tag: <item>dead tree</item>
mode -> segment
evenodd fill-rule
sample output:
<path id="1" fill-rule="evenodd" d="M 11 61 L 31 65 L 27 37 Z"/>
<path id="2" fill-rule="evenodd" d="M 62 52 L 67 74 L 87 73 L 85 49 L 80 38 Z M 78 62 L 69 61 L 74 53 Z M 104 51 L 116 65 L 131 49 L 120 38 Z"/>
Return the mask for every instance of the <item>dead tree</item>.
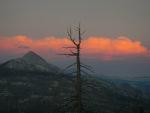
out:
<path id="1" fill-rule="evenodd" d="M 75 93 L 72 100 L 73 106 L 73 112 L 78 113 L 82 113 L 86 111 L 83 109 L 82 96 L 82 88 L 81 73 L 84 73 L 84 71 L 80 69 L 83 68 L 84 68 L 88 70 L 92 71 L 88 66 L 83 64 L 82 62 L 81 64 L 80 57 L 81 47 L 82 39 L 82 35 L 85 33 L 81 31 L 81 29 L 80 22 L 78 27 L 75 27 L 75 29 L 72 29 L 71 26 L 68 30 L 67 28 L 67 35 L 70 41 L 72 42 L 73 46 L 65 47 L 63 47 L 70 50 L 70 52 L 69 53 L 61 54 L 59 55 L 71 56 L 76 58 L 76 59 L 75 63 L 72 64 L 65 68 L 65 70 L 73 66 L 77 67 L 76 68 L 75 75 L 75 79 L 74 83 L 75 83 L 74 87 L 75 89 Z M 77 32 L 78 35 L 78 39 L 73 38 L 73 33 L 76 32 Z"/>

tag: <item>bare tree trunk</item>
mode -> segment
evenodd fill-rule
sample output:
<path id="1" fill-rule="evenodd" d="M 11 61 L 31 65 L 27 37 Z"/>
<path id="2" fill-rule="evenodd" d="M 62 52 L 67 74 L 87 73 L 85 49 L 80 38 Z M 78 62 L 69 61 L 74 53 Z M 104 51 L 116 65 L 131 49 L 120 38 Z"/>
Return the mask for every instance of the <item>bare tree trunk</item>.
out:
<path id="1" fill-rule="evenodd" d="M 81 87 L 81 69 L 80 65 L 81 67 L 80 62 L 80 46 L 81 45 L 77 46 L 77 54 L 76 58 L 77 68 L 77 72 L 75 84 L 75 90 L 76 96 L 75 94 L 76 100 L 76 105 L 74 105 L 74 106 L 76 110 L 74 110 L 78 113 L 81 113 L 82 111 L 82 94 L 81 90 L 82 92 Z"/>
<path id="2" fill-rule="evenodd" d="M 75 63 L 76 65 L 76 69 L 75 84 L 75 93 L 73 97 L 74 97 L 73 102 L 73 109 L 74 113 L 83 113 L 82 97 L 82 89 L 81 74 L 81 66 L 87 69 L 89 68 L 87 67 L 82 65 L 80 61 L 80 48 L 81 50 L 80 46 L 82 41 L 82 37 L 80 36 L 82 36 L 84 32 L 81 32 L 81 30 L 80 23 L 78 27 L 76 27 L 75 31 L 79 32 L 78 33 L 78 38 L 76 41 L 72 36 L 72 30 L 70 26 L 70 29 L 67 30 L 67 34 L 69 38 L 73 45 L 73 46 L 68 47 L 64 47 L 71 50 L 70 51 L 70 53 L 60 54 L 61 55 L 72 56 L 76 57 L 76 62 L 73 64 L 67 67 L 68 68 L 72 67 L 72 65 L 73 67 Z M 74 49 L 74 51 L 73 51 L 70 49 Z"/>

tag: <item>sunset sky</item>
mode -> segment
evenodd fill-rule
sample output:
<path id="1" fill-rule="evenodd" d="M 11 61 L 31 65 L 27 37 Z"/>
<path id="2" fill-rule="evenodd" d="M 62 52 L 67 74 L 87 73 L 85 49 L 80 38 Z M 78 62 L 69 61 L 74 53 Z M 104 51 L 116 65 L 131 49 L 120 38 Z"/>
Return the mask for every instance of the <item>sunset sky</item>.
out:
<path id="1" fill-rule="evenodd" d="M 61 47 L 71 45 L 70 41 L 66 38 L 66 31 L 67 27 L 77 25 L 80 20 L 83 29 L 86 31 L 82 45 L 82 56 L 85 61 L 95 66 L 98 73 L 100 68 L 102 68 L 106 73 L 108 70 L 112 73 L 117 74 L 128 72 L 127 70 L 122 70 L 131 66 L 135 68 L 137 66 L 137 73 L 150 73 L 148 66 L 150 66 L 150 11 L 150 0 L 1 0 L 0 3 L 0 62 L 3 62 L 7 60 L 12 58 L 19 57 L 24 54 L 28 51 L 31 50 L 36 52 L 46 59 L 48 61 L 54 63 L 58 65 L 64 65 L 65 57 L 55 55 L 66 51 Z M 115 69 L 110 67 L 121 65 L 125 65 L 120 69 Z M 142 70 L 140 66 L 143 66 Z M 104 67 L 102 67 L 103 63 Z"/>

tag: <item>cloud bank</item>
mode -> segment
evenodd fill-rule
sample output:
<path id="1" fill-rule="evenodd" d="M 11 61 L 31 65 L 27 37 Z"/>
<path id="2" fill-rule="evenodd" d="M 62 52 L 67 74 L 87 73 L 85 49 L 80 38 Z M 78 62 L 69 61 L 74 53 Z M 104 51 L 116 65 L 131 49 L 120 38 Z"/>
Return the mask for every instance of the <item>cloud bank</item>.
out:
<path id="1" fill-rule="evenodd" d="M 96 58 L 102 60 L 110 60 L 120 58 L 132 57 L 139 56 L 143 56 L 150 57 L 150 50 L 143 45 L 142 45 L 140 41 L 132 40 L 130 38 L 124 37 L 112 38 L 114 39 L 107 37 L 89 37 L 82 41 L 82 50 L 81 48 L 82 54 L 83 56 L 91 58 Z M 19 36 L 7 37 L 0 37 L 0 54 L 4 54 L 5 53 L 10 54 L 14 54 L 19 55 L 17 54 L 22 54 L 30 50 L 34 51 L 40 54 L 45 57 L 49 60 L 52 57 L 56 56 L 56 54 L 61 53 L 67 52 L 67 50 L 65 50 L 61 47 L 71 46 L 72 44 L 68 38 L 63 37 L 57 38 L 59 37 L 48 37 L 37 39 L 32 39 L 26 36 L 18 35 Z"/>

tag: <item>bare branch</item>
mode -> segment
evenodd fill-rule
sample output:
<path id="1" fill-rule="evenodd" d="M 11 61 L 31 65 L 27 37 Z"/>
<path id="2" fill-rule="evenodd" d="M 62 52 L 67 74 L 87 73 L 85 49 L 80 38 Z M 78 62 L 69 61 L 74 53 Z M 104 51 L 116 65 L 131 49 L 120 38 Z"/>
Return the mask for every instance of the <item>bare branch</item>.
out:
<path id="1" fill-rule="evenodd" d="M 72 54 L 68 53 L 69 54 L 63 53 L 65 54 L 56 54 L 59 55 L 70 56 L 76 56 L 76 54 Z"/>
<path id="2" fill-rule="evenodd" d="M 81 64 L 89 68 L 93 69 L 93 67 L 89 65 L 85 64 L 81 62 Z"/>
<path id="3" fill-rule="evenodd" d="M 81 34 L 81 26 L 79 22 L 79 27 L 78 28 L 79 32 L 78 30 L 79 36 L 79 46 L 81 43 L 81 39 L 82 41 Z"/>
<path id="4" fill-rule="evenodd" d="M 71 49 L 76 49 L 76 47 L 71 46 L 69 47 L 64 47 L 62 48 L 68 49 L 73 48 Z"/>
<path id="5" fill-rule="evenodd" d="M 82 30 L 81 35 L 83 35 L 87 32 L 85 31 L 83 31 Z"/>
<path id="6" fill-rule="evenodd" d="M 74 29 L 77 33 L 78 31 L 78 37 L 79 35 L 78 40 L 78 45 L 80 45 L 82 40 L 82 36 L 84 33 L 85 32 L 81 32 L 81 24 L 79 22 L 79 25 L 74 27 Z"/>
<path id="7" fill-rule="evenodd" d="M 93 76 L 92 75 L 82 70 L 81 71 L 81 72 L 89 76 Z M 82 75 L 83 75 L 83 74 L 82 73 Z"/>
<path id="8" fill-rule="evenodd" d="M 64 69 L 57 73 L 59 74 L 64 72 L 68 69 L 74 66 L 75 65 L 77 64 L 75 63 L 72 64 L 68 66 Z"/>
<path id="9" fill-rule="evenodd" d="M 78 44 L 75 40 L 75 39 L 72 38 L 72 29 L 71 26 L 68 30 L 67 28 L 67 34 L 70 39 L 76 46 L 81 44 L 82 36 L 85 32 L 86 31 L 82 32 L 81 31 L 81 26 L 80 21 L 78 27 L 75 27 L 74 30 L 78 32 L 78 37 L 79 35 L 78 40 Z"/>
<path id="10" fill-rule="evenodd" d="M 72 37 L 72 31 L 71 26 L 68 31 L 67 29 L 67 34 L 71 41 L 72 43 L 73 41 L 74 45 L 78 46 L 76 45 L 78 45 Z"/>
<path id="11" fill-rule="evenodd" d="M 74 52 L 70 49 L 70 51 L 72 54 L 76 54 L 77 56 L 77 54 L 78 53 Z"/>
<path id="12" fill-rule="evenodd" d="M 65 68 L 65 70 L 71 67 L 76 65 L 76 63 L 74 63 L 70 65 Z"/>
<path id="13" fill-rule="evenodd" d="M 80 65 L 80 66 L 89 71 L 93 73 L 94 73 L 94 70 L 90 69 L 90 68 L 83 65 Z"/>

